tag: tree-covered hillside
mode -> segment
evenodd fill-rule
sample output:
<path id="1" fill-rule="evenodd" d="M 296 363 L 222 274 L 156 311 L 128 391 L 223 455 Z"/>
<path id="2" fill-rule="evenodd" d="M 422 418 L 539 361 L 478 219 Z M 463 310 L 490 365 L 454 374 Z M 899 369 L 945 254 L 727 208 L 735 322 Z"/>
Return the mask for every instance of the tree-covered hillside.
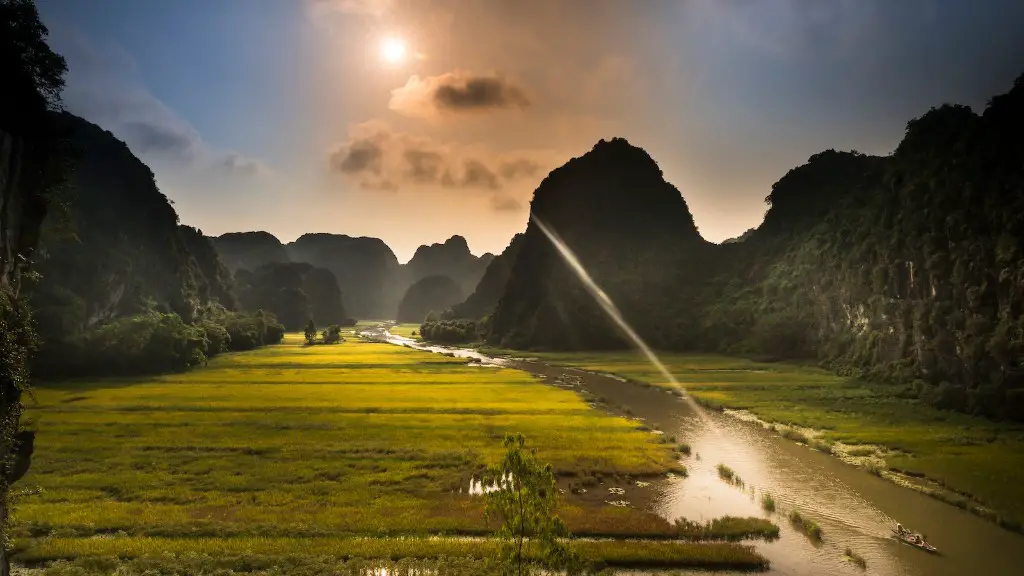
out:
<path id="1" fill-rule="evenodd" d="M 495 308 L 504 292 L 505 286 L 511 273 L 512 266 L 517 257 L 523 242 L 523 234 L 516 234 L 506 249 L 490 261 L 481 279 L 465 301 L 452 307 L 451 317 L 455 318 L 478 319 L 490 314 Z"/>
<path id="2" fill-rule="evenodd" d="M 38 375 L 50 377 L 158 372 L 185 369 L 223 351 L 248 349 L 281 339 L 281 329 L 273 315 L 256 310 L 239 313 L 232 278 L 208 239 L 194 228 L 180 225 L 176 211 L 156 185 L 152 171 L 110 132 L 66 112 L 53 117 L 68 140 L 71 191 L 67 196 L 68 221 L 55 220 L 44 228 L 36 256 L 34 281 L 27 287 L 42 345 L 34 366 Z"/>
<path id="3" fill-rule="evenodd" d="M 232 273 L 240 269 L 252 270 L 267 263 L 276 262 L 289 262 L 290 258 L 284 245 L 272 234 L 262 231 L 252 231 L 250 232 L 234 232 L 211 238 L 212 242 L 222 261 Z"/>
<path id="4" fill-rule="evenodd" d="M 318 325 L 343 324 L 349 323 L 335 276 L 330 270 L 319 268 L 307 263 L 278 263 L 264 264 L 253 271 L 239 270 L 235 275 L 239 300 L 243 308 L 250 310 L 265 310 L 273 313 L 287 330 L 297 331 L 303 329 L 309 319 L 313 319 Z"/>
<path id="5" fill-rule="evenodd" d="M 889 157 L 827 150 L 780 178 L 765 199 L 768 209 L 763 224 L 734 241 L 712 246 L 699 238 L 685 203 L 645 153 L 620 139 L 599 143 L 592 151 L 552 172 L 536 191 L 523 246 L 492 319 L 490 341 L 507 346 L 585 349 L 625 345 L 533 220 L 538 218 L 561 236 L 638 332 L 657 347 L 731 352 L 781 359 L 817 359 L 837 370 L 897 383 L 903 395 L 918 397 L 942 407 L 1024 420 L 1024 75 L 1009 93 L 994 97 L 981 115 L 964 106 L 942 106 L 908 122 L 904 139 Z"/>
<path id="6" fill-rule="evenodd" d="M 494 256 L 488 253 L 478 257 L 472 254 L 464 237 L 456 235 L 449 238 L 445 242 L 419 246 L 410 261 L 403 267 L 406 282 L 410 285 L 428 276 L 439 275 L 447 276 L 455 281 L 463 294 L 471 293 L 476 287 Z"/>
<path id="7" fill-rule="evenodd" d="M 821 178 L 789 182 L 784 178 L 769 197 L 770 209 L 761 227 L 746 245 L 777 241 L 781 248 L 758 263 L 763 274 L 737 285 L 735 275 L 720 278 L 730 288 L 728 300 L 710 300 L 704 326 L 716 331 L 718 346 L 735 346 L 780 357 L 818 357 L 838 369 L 904 383 L 906 392 L 942 406 L 1003 417 L 1024 418 L 1024 80 L 1021 76 L 1009 93 L 993 98 L 981 116 L 964 106 L 942 106 L 908 122 L 904 139 L 889 158 L 868 160 L 863 171 L 820 170 Z M 819 210 L 809 200 L 845 186 L 847 191 L 836 205 Z M 723 325 L 731 327 L 731 335 L 718 331 Z M 823 160 L 812 158 L 805 171 Z M 802 216 L 815 224 L 807 230 Z M 757 247 L 739 249 L 756 254 Z"/>
<path id="8" fill-rule="evenodd" d="M 71 206 L 71 232 L 52 226 L 44 230 L 36 269 L 42 277 L 32 291 L 32 300 L 43 336 L 65 338 L 104 321 L 149 310 L 176 313 L 189 321 L 201 304 L 199 290 L 201 273 L 198 264 L 192 259 L 178 226 L 178 216 L 168 200 L 157 188 L 152 171 L 111 133 L 72 114 L 62 113 L 58 119 L 69 135 L 74 155 Z M 224 286 L 212 289 L 223 293 Z"/>
<path id="9" fill-rule="evenodd" d="M 463 295 L 457 282 L 449 277 L 441 275 L 433 275 L 419 280 L 411 285 L 402 299 L 399 305 L 397 318 L 399 322 L 411 323 L 423 321 L 430 312 L 440 312 L 449 308 L 454 304 L 462 300 Z"/>
<path id="10" fill-rule="evenodd" d="M 393 318 L 404 288 L 400 279 L 400 266 L 394 252 L 379 238 L 345 236 L 340 234 L 309 233 L 288 244 L 287 250 L 292 262 L 306 262 L 333 272 L 341 289 L 348 313 L 359 318 Z"/>
<path id="11" fill-rule="evenodd" d="M 577 349 L 620 347 L 626 343 L 535 222 L 539 218 L 569 246 L 592 277 L 633 323 L 636 330 L 658 347 L 694 347 L 697 335 L 692 331 L 698 311 L 694 303 L 704 270 L 701 262 L 711 246 L 699 236 L 688 207 L 677 189 L 664 180 L 661 170 L 646 152 L 620 138 L 599 142 L 591 151 L 551 172 L 538 187 L 530 206 L 532 215 L 502 297 L 492 317 L 490 342 L 510 347 L 541 347 Z"/>

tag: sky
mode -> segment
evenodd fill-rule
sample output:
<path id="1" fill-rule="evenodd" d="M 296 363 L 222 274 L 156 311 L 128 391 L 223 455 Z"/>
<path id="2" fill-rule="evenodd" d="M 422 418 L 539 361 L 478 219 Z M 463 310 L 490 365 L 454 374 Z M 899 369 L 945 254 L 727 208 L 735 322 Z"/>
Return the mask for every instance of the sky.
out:
<path id="1" fill-rule="evenodd" d="M 1024 69 L 1024 2 L 1014 0 L 309 0 L 36 0 L 53 48 L 69 61 L 64 107 L 114 133 L 154 170 L 159 188 L 173 201 L 182 221 L 209 234 L 265 229 L 287 243 L 307 231 L 381 237 L 404 263 L 418 247 L 461 234 L 476 254 L 501 251 L 527 225 L 530 196 L 548 171 L 589 150 L 600 139 L 621 136 L 648 151 L 686 200 L 703 237 L 716 243 L 760 224 L 772 183 L 816 153 L 829 148 L 887 155 L 901 139 L 907 121 L 944 102 L 967 104 L 980 111 L 991 96 L 1007 91 Z"/>

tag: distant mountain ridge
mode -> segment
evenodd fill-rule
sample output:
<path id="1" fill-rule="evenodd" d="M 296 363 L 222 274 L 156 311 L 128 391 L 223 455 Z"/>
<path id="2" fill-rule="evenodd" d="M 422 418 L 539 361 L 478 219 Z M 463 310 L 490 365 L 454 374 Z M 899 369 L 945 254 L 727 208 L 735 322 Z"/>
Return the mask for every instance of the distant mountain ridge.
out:
<path id="1" fill-rule="evenodd" d="M 235 274 L 242 269 L 251 271 L 270 263 L 305 262 L 331 271 L 337 280 L 347 313 L 359 319 L 391 319 L 396 317 L 399 303 L 411 285 L 424 278 L 439 275 L 451 278 L 458 287 L 459 297 L 473 291 L 494 256 L 488 253 L 478 257 L 472 254 L 464 237 L 455 235 L 442 243 L 420 246 L 407 264 L 401 265 L 391 248 L 381 239 L 328 233 L 306 233 L 287 245 L 266 231 L 228 233 L 211 239 L 222 259 Z"/>
<path id="2" fill-rule="evenodd" d="M 399 288 L 396 284 L 400 283 L 401 268 L 395 255 L 389 246 L 378 238 L 349 236 L 340 234 L 318 233 L 306 233 L 284 247 L 292 261 L 305 262 L 330 270 L 337 279 L 348 313 L 358 318 L 369 319 L 393 319 L 398 300 L 404 291 L 404 287 Z"/>

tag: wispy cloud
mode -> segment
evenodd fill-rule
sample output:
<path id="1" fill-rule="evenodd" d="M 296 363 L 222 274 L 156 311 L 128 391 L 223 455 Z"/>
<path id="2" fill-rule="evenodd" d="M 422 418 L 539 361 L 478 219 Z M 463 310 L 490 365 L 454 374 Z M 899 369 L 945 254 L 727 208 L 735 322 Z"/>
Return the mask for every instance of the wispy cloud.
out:
<path id="1" fill-rule="evenodd" d="M 69 67 L 63 99 L 67 110 L 107 129 L 126 142 L 133 151 L 145 160 L 171 164 L 192 169 L 217 171 L 244 176 L 252 176 L 270 171 L 265 164 L 238 151 L 219 149 L 208 144 L 193 126 L 148 90 L 135 77 L 135 64 L 131 57 L 115 44 L 94 42 L 76 29 L 65 26 L 51 27 L 51 42 L 59 53 L 65 55 Z"/>

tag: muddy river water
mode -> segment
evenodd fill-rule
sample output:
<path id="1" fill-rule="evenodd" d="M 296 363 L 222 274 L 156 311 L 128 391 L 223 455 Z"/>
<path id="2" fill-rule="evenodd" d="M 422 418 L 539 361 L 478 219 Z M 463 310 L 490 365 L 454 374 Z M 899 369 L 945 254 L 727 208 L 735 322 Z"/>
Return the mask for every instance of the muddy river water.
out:
<path id="1" fill-rule="evenodd" d="M 701 521 L 722 516 L 770 516 L 781 529 L 781 538 L 772 542 L 755 542 L 756 549 L 771 561 L 770 575 L 866 574 L 899 576 L 1024 575 L 1024 537 L 950 505 L 885 480 L 830 456 L 772 434 L 761 426 L 722 413 L 706 411 L 663 390 L 629 383 L 607 376 L 525 360 L 492 359 L 473 350 L 428 346 L 383 331 L 375 335 L 392 343 L 471 359 L 483 366 L 509 366 L 553 379 L 569 376 L 584 389 L 614 405 L 628 406 L 634 416 L 692 446 L 692 455 L 683 459 L 689 476 L 652 484 L 648 489 L 657 491 L 650 503 L 652 510 L 671 520 L 680 517 Z M 941 555 L 932 555 L 891 538 L 891 529 L 897 522 L 926 535 L 928 541 L 940 550 Z M 791 526 L 787 515 L 794 509 L 821 525 L 824 541 L 813 542 Z M 745 481 L 745 489 L 733 486 L 720 479 L 716 468 L 719 463 L 729 466 Z M 770 515 L 761 508 L 761 493 L 769 492 L 776 500 L 776 511 Z M 865 571 L 844 557 L 848 547 L 867 560 Z"/>

